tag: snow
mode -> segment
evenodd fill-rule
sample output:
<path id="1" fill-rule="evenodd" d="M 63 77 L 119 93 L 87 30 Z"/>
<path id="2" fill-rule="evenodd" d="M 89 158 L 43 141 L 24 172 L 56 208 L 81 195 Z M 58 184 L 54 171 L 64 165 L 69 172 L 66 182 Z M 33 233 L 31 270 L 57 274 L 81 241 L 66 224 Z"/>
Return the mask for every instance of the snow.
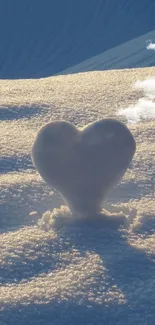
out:
<path id="1" fill-rule="evenodd" d="M 35 325 L 106 324 L 111 325 L 116 324 L 137 325 L 154 323 L 155 282 L 154 278 L 155 254 L 155 207 L 154 203 L 155 189 L 155 156 L 154 135 L 155 121 L 153 113 L 154 82 L 155 70 L 153 66 L 155 57 L 154 52 L 145 48 L 146 43 L 150 38 L 154 43 L 154 1 L 141 1 L 139 7 L 135 1 L 107 2 L 100 2 L 87 1 L 87 18 L 81 1 L 74 9 L 71 1 L 48 1 L 46 6 L 42 7 L 41 1 L 33 2 L 28 1 L 23 4 L 19 1 L 1 1 L 0 20 L 1 49 L 0 56 L 0 87 L 1 91 L 0 108 L 0 246 L 0 325 Z M 103 118 L 116 118 L 125 123 L 134 136 L 137 146 L 136 153 L 125 175 L 103 204 L 103 209 L 113 216 L 121 216 L 127 218 L 128 224 L 107 225 L 102 219 L 96 219 L 91 222 L 83 221 L 77 222 L 67 208 L 60 195 L 43 181 L 33 166 L 31 158 L 32 145 L 39 129 L 46 123 L 56 120 L 64 120 L 72 123 L 77 127 L 82 127 L 90 123 Z M 119 47 L 128 45 L 132 51 L 129 43 L 137 45 L 138 62 L 129 50 L 129 55 L 134 67 L 140 67 L 132 69 L 124 51 L 124 60 L 128 69 L 116 70 L 121 67 L 113 62 L 114 70 L 98 71 L 87 71 L 80 73 L 76 65 L 74 74 L 51 75 L 67 69 L 67 64 L 74 65 L 87 59 L 92 59 L 97 68 L 99 61 L 96 55 L 112 51 L 118 46 L 117 52 L 123 59 L 123 53 Z M 127 115 L 118 115 L 120 110 L 145 105 L 150 103 L 147 117 L 140 115 L 130 122 Z M 103 9 L 105 10 L 104 25 L 108 24 L 103 36 L 105 43 L 95 36 L 102 26 Z M 118 38 L 109 36 L 112 26 L 124 31 Z M 64 10 L 77 13 L 76 18 L 69 19 Z M 74 31 L 71 38 L 66 39 L 70 25 Z M 126 30 L 119 26 L 118 21 L 129 26 Z M 55 6 L 56 11 L 51 13 L 48 6 Z M 78 31 L 82 38 L 73 39 Z M 59 12 L 59 19 L 51 20 L 51 15 L 56 17 Z M 60 48 L 55 52 L 57 44 L 61 44 Z M 135 41 L 142 37 L 140 44 Z M 77 24 L 81 16 L 81 25 Z M 49 32 L 53 26 L 53 34 Z M 96 26 L 95 32 L 91 26 Z"/>
<path id="2" fill-rule="evenodd" d="M 118 113 L 118 115 L 125 115 L 129 122 L 133 123 L 135 122 L 136 123 L 142 119 L 155 119 L 155 78 L 150 78 L 152 79 L 147 79 L 143 81 L 137 81 L 134 86 L 136 88 L 142 90 L 144 94 L 142 98 L 138 99 L 137 103 L 133 105 L 126 108 L 121 109 Z"/>
<path id="3" fill-rule="evenodd" d="M 141 120 L 142 119 L 154 119 L 155 117 L 155 77 L 154 77 L 141 81 L 137 81 L 134 85 L 134 87 L 142 91 L 143 93 L 143 97 L 139 99 L 138 99 L 137 103 L 133 105 L 126 108 L 121 109 L 118 113 L 118 115 L 125 115 L 129 122 L 137 122 Z M 148 51 L 149 49 L 153 50 L 155 49 L 154 45 L 150 40 L 148 45 L 147 46 Z"/>
<path id="4" fill-rule="evenodd" d="M 150 40 L 147 46 L 147 49 L 150 50 L 155 50 L 155 44 L 151 42 L 153 41 Z"/>
<path id="5" fill-rule="evenodd" d="M 127 124 L 136 139 L 137 147 L 136 154 L 130 167 L 120 183 L 115 188 L 102 207 L 114 215 L 125 216 L 129 221 L 129 226 L 121 224 L 121 227 L 106 226 L 102 219 L 91 222 L 77 223 L 73 215 L 69 214 L 61 197 L 44 183 L 33 167 L 31 159 L 31 148 L 37 133 L 41 126 L 50 121 L 64 119 L 73 123 L 78 126 L 83 126 L 90 122 L 106 117 L 116 117 L 119 110 L 122 106 L 126 107 L 137 102 L 141 95 L 141 89 L 132 87 L 137 81 L 152 78 L 155 72 L 154 68 L 147 69 L 138 69 L 86 73 L 35 80 L 0 81 L 0 85 L 4 90 L 1 103 L 3 110 L 1 125 L 1 183 L 1 252 L 0 256 L 1 264 L 1 285 L 0 289 L 1 311 L 1 322 L 5 324 L 69 324 L 73 323 L 90 324 L 106 322 L 112 325 L 116 320 L 122 325 L 128 314 L 127 324 L 153 322 L 154 316 L 154 216 L 154 170 L 155 166 L 154 137 L 154 119 Z M 15 117 L 15 111 L 20 111 L 22 116 Z"/>
<path id="6" fill-rule="evenodd" d="M 69 0 L 47 0 L 44 6 L 41 0 L 28 0 L 23 3 L 19 0 L 2 0 L 0 6 L 0 38 L 1 42 L 0 57 L 0 78 L 6 79 L 27 78 L 40 78 L 62 73 L 68 69 L 74 72 L 84 71 L 134 67 L 146 67 L 154 65 L 155 60 L 151 52 L 145 49 L 145 42 L 149 39 L 155 42 L 155 24 L 154 20 L 155 4 L 153 0 L 143 0 L 139 2 L 121 0 L 118 4 L 117 0 L 100 1 L 88 0 L 83 1 Z M 72 68 L 78 64 L 82 64 L 81 68 Z"/>
<path id="7" fill-rule="evenodd" d="M 64 74 L 75 73 L 91 71 L 98 71 L 116 69 L 121 69 L 136 68 L 150 66 L 154 66 L 155 56 L 150 51 L 149 54 L 145 46 L 145 45 L 149 38 L 155 39 L 155 30 L 150 32 L 136 38 L 134 38 L 120 45 L 111 48 L 96 56 L 91 57 L 91 58 L 76 65 L 72 67 L 66 69 L 61 72 Z"/>

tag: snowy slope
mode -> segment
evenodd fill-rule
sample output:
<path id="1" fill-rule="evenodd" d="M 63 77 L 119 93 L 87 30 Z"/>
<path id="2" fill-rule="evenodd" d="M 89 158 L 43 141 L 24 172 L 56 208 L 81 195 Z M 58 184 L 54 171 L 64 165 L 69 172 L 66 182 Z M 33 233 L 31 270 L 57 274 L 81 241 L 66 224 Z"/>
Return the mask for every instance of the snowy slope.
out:
<path id="1" fill-rule="evenodd" d="M 104 222 L 96 221 L 92 224 L 85 222 L 78 224 L 74 221 L 70 224 L 68 213 L 65 209 L 57 210 L 52 214 L 53 208 L 58 208 L 64 203 L 57 193 L 51 193 L 52 189 L 46 186 L 32 166 L 30 155 L 32 144 L 38 130 L 47 121 L 57 119 L 64 119 L 80 126 L 107 116 L 116 117 L 120 109 L 136 104 L 142 96 L 142 90 L 133 88 L 136 81 L 143 80 L 154 76 L 155 72 L 154 68 L 117 71 L 94 72 L 55 77 L 37 80 L 1 80 L 0 85 L 2 90 L 1 103 L 1 163 L 0 190 L 1 194 L 0 211 L 1 218 L 0 253 L 0 306 L 1 310 L 0 319 L 1 324 L 13 325 L 46 324 L 84 324 L 125 324 L 154 324 L 155 303 L 154 258 L 155 241 L 154 232 L 155 228 L 154 215 L 154 178 L 155 164 L 154 131 L 155 123 L 153 118 L 148 118 L 128 125 L 135 137 L 137 144 L 137 151 L 132 164 L 125 175 L 122 181 L 113 191 L 104 206 L 107 210 L 117 212 L 122 211 L 130 219 L 130 227 L 117 229 L 113 228 L 105 228 Z M 120 120 L 127 121 L 124 117 L 119 116 Z"/>
<path id="2" fill-rule="evenodd" d="M 46 0 L 46 4 L 39 0 L 29 0 L 25 1 L 15 0 L 1 0 L 0 5 L 0 78 L 6 79 L 13 78 L 34 78 L 50 76 L 54 74 L 58 74 L 67 69 L 75 65 L 98 55 L 102 56 L 101 64 L 91 62 L 91 70 L 114 68 L 115 60 L 117 64 L 117 68 L 127 67 L 150 66 L 154 65 L 155 60 L 150 53 L 144 51 L 140 61 L 139 55 L 134 55 L 132 60 L 130 58 L 133 54 L 134 39 L 138 38 L 136 46 L 136 52 L 141 52 L 145 45 L 150 31 L 155 38 L 155 22 L 154 18 L 155 12 L 155 4 L 154 0 L 141 0 L 143 1 L 123 0 L 119 1 L 115 0 L 78 0 Z M 118 45 L 130 42 L 127 50 L 128 54 L 121 47 L 121 61 L 120 58 L 120 53 L 117 49 Z M 109 54 L 110 58 L 111 64 L 109 61 Z"/>
<path id="3" fill-rule="evenodd" d="M 150 38 L 155 44 L 155 4 L 154 0 L 133 1 L 65 0 L 28 1 L 10 0 L 1 0 L 0 5 L 0 135 L 0 325 L 86 325 L 116 324 L 125 325 L 153 325 L 155 310 L 155 281 L 154 277 L 155 261 L 155 206 L 154 202 L 155 192 L 155 148 L 154 141 L 155 119 L 155 68 L 153 67 L 155 60 L 154 43 L 150 52 L 146 48 L 147 42 Z M 137 144 L 137 150 L 132 163 L 121 181 L 113 190 L 102 207 L 112 213 L 124 214 L 128 218 L 129 226 L 119 226 L 113 223 L 107 228 L 104 220 L 84 221 L 77 223 L 74 219 L 74 215 L 70 215 L 59 194 L 45 184 L 32 165 L 31 150 L 33 142 L 40 127 L 49 121 L 58 120 L 68 121 L 79 127 L 105 117 L 114 117 L 124 122 L 132 132 Z M 140 69 L 116 69 L 138 67 Z"/>
<path id="4" fill-rule="evenodd" d="M 155 56 L 153 51 L 148 52 L 147 45 L 149 40 L 155 40 L 155 30 L 152 31 L 122 44 L 109 50 L 104 52 L 101 54 L 91 58 L 63 71 L 62 74 L 66 74 L 84 72 L 91 71 L 117 69 L 138 68 L 142 67 L 151 66 L 155 64 L 154 59 L 155 61 Z"/>

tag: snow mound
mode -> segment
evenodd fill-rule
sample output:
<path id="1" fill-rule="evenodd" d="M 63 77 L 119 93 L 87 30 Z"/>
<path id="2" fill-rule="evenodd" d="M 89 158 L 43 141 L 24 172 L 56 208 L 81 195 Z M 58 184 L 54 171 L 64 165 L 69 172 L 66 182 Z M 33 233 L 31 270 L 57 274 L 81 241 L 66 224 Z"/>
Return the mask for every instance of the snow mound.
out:
<path id="1" fill-rule="evenodd" d="M 60 208 L 56 208 L 51 211 L 47 211 L 43 214 L 41 219 L 40 220 L 39 218 L 38 225 L 42 230 L 48 231 L 51 229 L 55 229 L 59 230 L 65 227 L 75 226 L 80 227 L 95 227 L 115 229 L 115 230 L 121 227 L 125 228 L 129 228 L 130 224 L 131 223 L 133 218 L 135 218 L 137 211 L 133 209 L 131 210 L 124 208 L 120 206 L 114 206 L 116 205 L 111 206 L 111 210 L 109 207 L 110 212 L 104 209 L 102 209 L 101 213 L 94 215 L 94 218 L 83 217 L 81 216 L 80 220 L 75 214 L 73 215 L 70 211 L 67 206 L 62 205 Z"/>
<path id="2" fill-rule="evenodd" d="M 155 50 L 155 43 L 151 43 L 153 42 L 150 40 L 147 46 L 147 49 L 150 50 Z"/>
<path id="3" fill-rule="evenodd" d="M 133 87 L 138 90 L 142 91 L 144 95 L 144 97 L 140 98 L 135 104 L 125 108 L 119 110 L 118 115 L 124 115 L 130 123 L 136 123 L 140 121 L 141 120 L 150 120 L 155 118 L 155 77 L 141 81 L 137 81 L 134 85 Z"/>

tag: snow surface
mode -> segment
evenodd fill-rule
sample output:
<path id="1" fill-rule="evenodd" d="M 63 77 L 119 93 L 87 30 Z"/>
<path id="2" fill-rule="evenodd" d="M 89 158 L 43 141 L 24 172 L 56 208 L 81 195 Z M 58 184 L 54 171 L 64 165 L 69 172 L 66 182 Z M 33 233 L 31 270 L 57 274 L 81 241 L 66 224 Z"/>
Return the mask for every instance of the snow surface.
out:
<path id="1" fill-rule="evenodd" d="M 155 118 L 155 77 L 154 77 L 141 81 L 137 81 L 134 85 L 134 87 L 143 91 L 143 97 L 139 99 L 138 99 L 137 103 L 126 108 L 121 109 L 118 113 L 118 115 L 125 115 L 128 120 L 128 122 L 137 122 L 141 120 L 142 119 L 146 119 Z M 149 50 L 155 50 L 155 43 L 154 45 L 150 39 L 147 46 L 148 51 Z"/>
<path id="2" fill-rule="evenodd" d="M 155 192 L 155 152 L 154 137 L 155 121 L 153 101 L 155 67 L 135 69 L 96 71 L 62 75 L 39 79 L 0 80 L 1 95 L 0 100 L 0 236 L 0 325 L 7 325 L 61 325 L 82 324 L 91 325 L 104 324 L 111 325 L 115 324 L 128 325 L 154 324 L 155 304 L 155 281 L 154 277 L 155 261 L 155 206 L 154 202 Z M 106 8 L 105 18 L 108 25 L 102 38 L 110 39 L 109 32 L 112 21 L 124 34 L 125 39 L 112 37 L 111 42 L 115 46 L 138 37 L 154 29 L 153 11 L 154 1 L 141 1 L 139 7 L 135 1 L 108 1 L 87 1 L 87 18 L 81 1 L 75 9 L 71 1 L 49 1 L 47 6 L 41 7 L 41 1 L 25 2 L 2 0 L 0 6 L 1 25 L 0 32 L 4 41 L 0 55 L 1 63 L 0 78 L 18 78 L 46 76 L 66 69 L 67 62 L 74 64 L 94 55 L 97 64 L 96 55 L 102 52 L 109 43 L 100 42 L 101 38 L 96 39 L 96 30 L 101 28 L 102 9 Z M 63 119 L 80 127 L 104 117 L 112 117 L 117 118 L 127 124 L 136 139 L 137 150 L 132 163 L 121 181 L 115 188 L 102 207 L 112 214 L 124 215 L 129 221 L 128 225 L 111 224 L 110 227 L 101 220 L 77 222 L 64 205 L 62 198 L 54 190 L 46 185 L 33 167 L 31 159 L 31 148 L 37 133 L 41 126 L 50 121 Z M 138 119 L 130 120 L 126 114 L 119 115 L 121 110 L 132 107 L 133 111 L 139 101 L 150 101 L 151 111 L 147 111 L 147 118 L 138 114 Z M 74 9 L 81 24 L 75 24 L 81 35 L 81 39 L 65 38 L 75 19 L 74 15 L 71 20 L 64 13 L 64 8 L 71 14 Z M 50 4 L 55 7 L 60 16 L 55 22 L 57 26 L 56 33 L 51 34 L 52 46 L 48 43 L 50 36 L 47 32 L 52 24 L 51 13 L 49 9 Z M 155 57 L 155 52 L 146 50 L 146 41 L 154 41 L 152 33 L 144 42 L 144 49 L 148 56 L 152 56 L 152 65 Z M 89 51 L 85 39 L 89 29 L 92 46 Z M 121 17 L 125 17 L 122 23 L 126 22 L 129 33 L 120 26 Z M 55 62 L 53 51 L 60 40 L 64 40 L 55 55 Z M 93 35 L 93 22 L 99 22 Z M 40 24 L 33 24 L 35 13 Z M 148 66 L 141 51 L 141 62 Z M 89 56 L 79 56 L 78 49 Z M 11 25 L 6 24 L 6 11 Z M 31 11 L 31 19 L 26 18 Z M 138 21 L 140 27 L 134 27 Z M 115 62 L 112 68 L 118 68 Z M 68 25 L 64 24 L 66 18 Z M 131 17 L 133 22 L 132 30 Z"/>
<path id="3" fill-rule="evenodd" d="M 151 43 L 153 42 L 150 40 L 147 46 L 147 49 L 150 50 L 155 50 L 155 43 Z"/>
<path id="4" fill-rule="evenodd" d="M 129 220 L 129 227 L 123 226 L 118 229 L 114 224 L 109 227 L 105 227 L 105 222 L 99 221 L 77 223 L 65 207 L 58 208 L 64 203 L 59 195 L 45 184 L 32 166 L 30 155 L 33 142 L 39 128 L 45 123 L 55 119 L 64 119 L 80 126 L 104 117 L 116 117 L 120 108 L 136 103 L 142 94 L 141 90 L 132 86 L 138 81 L 153 77 L 155 73 L 155 68 L 119 71 L 94 72 L 34 80 L 0 81 L 3 96 L 1 98 L 1 171 L 0 182 L 1 200 L 0 209 L 1 213 L 0 258 L 0 276 L 1 284 L 0 288 L 1 314 L 0 320 L 2 324 L 92 324 L 113 323 L 124 324 L 124 318 L 127 324 L 153 324 L 155 308 L 154 253 L 155 246 L 154 195 L 155 156 L 154 133 L 155 122 L 153 118 L 128 124 L 137 142 L 137 151 L 132 164 L 122 180 L 102 207 L 113 213 L 124 214 Z M 127 121 L 120 116 L 123 122 Z"/>

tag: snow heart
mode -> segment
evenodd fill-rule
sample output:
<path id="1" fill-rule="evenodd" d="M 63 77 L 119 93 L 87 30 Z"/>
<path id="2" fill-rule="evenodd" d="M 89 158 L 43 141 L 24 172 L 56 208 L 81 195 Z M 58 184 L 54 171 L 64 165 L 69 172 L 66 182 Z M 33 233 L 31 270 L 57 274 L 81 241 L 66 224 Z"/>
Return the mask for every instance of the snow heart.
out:
<path id="1" fill-rule="evenodd" d="M 102 201 L 106 198 L 110 190 L 114 187 L 124 174 L 134 155 L 136 148 L 135 140 L 129 129 L 122 123 L 113 119 L 103 119 L 91 124 L 79 131 L 74 125 L 64 121 L 58 121 L 49 123 L 42 127 L 37 136 L 32 149 L 32 157 L 34 165 L 42 177 L 47 183 L 60 192 L 72 212 L 80 217 L 92 217 L 95 213 L 100 213 Z"/>

